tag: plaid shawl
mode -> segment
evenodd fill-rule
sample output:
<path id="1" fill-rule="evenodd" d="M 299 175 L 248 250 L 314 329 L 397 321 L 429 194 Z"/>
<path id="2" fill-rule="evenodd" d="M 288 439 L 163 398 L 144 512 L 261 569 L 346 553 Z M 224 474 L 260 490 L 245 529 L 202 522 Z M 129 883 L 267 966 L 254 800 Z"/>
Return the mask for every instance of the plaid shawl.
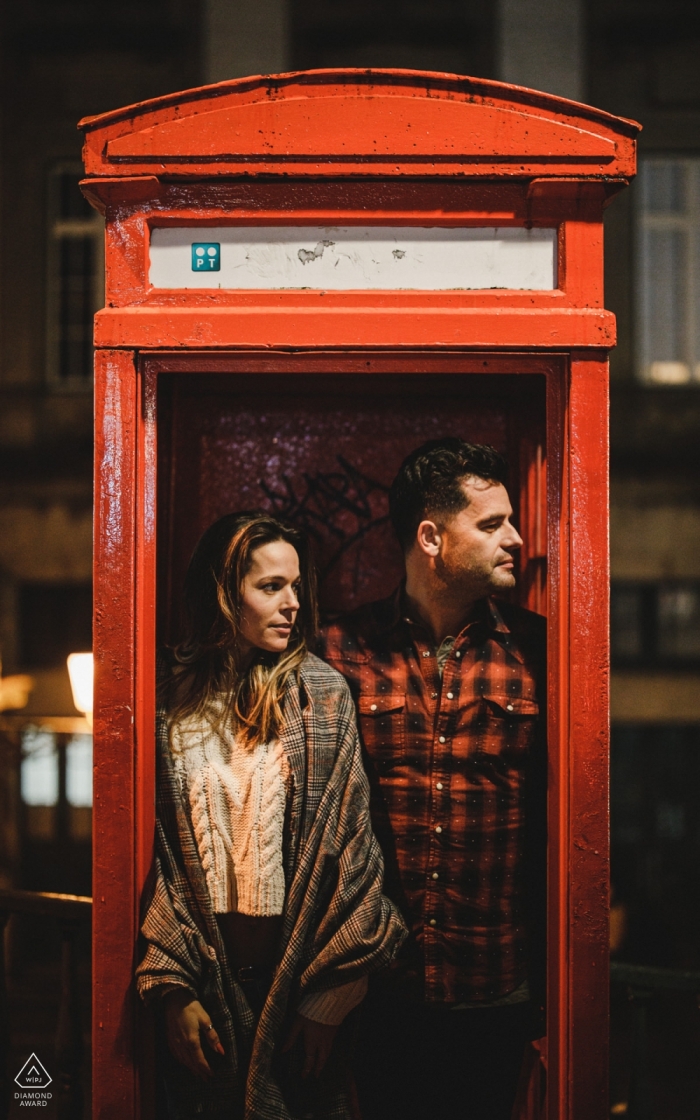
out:
<path id="1" fill-rule="evenodd" d="M 287 887 L 280 958 L 269 995 L 256 1029 L 252 1015 L 228 964 L 218 925 L 214 915 L 186 804 L 173 770 L 168 740 L 166 711 L 159 711 L 157 721 L 158 776 L 155 874 L 146 898 L 142 933 L 147 948 L 137 971 L 137 988 L 144 1001 L 154 1000 L 164 984 L 183 984 L 195 994 L 211 1017 L 225 1050 L 225 1058 L 206 1051 L 214 1076 L 206 1086 L 166 1054 L 167 1078 L 185 1117 L 233 1117 L 235 1101 L 245 1099 L 244 1120 L 290 1120 L 299 1113 L 291 1112 L 278 1083 L 276 1046 L 288 1016 L 303 995 L 341 985 L 388 965 L 406 934 L 399 913 L 382 894 L 383 859 L 370 825 L 368 784 L 362 765 L 353 703 L 343 677 L 310 653 L 300 669 L 299 685 L 290 689 L 285 699 L 283 743 L 293 780 L 284 847 L 285 874 Z M 350 1114 L 346 1090 L 338 1078 L 325 1078 L 312 1114 L 317 1120 L 347 1120 Z"/>

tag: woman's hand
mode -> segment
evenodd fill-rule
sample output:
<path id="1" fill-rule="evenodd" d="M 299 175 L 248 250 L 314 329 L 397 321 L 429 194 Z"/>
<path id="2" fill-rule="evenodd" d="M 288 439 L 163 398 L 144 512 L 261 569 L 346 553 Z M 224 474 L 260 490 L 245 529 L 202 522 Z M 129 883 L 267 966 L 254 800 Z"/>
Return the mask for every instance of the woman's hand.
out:
<path id="1" fill-rule="evenodd" d="M 223 1056 L 224 1050 L 208 1015 L 199 1001 L 193 998 L 189 990 L 182 988 L 174 988 L 163 997 L 167 1039 L 170 1050 L 178 1061 L 201 1079 L 208 1080 L 212 1075 L 211 1069 L 205 1058 L 201 1041 L 203 1036 L 210 1048 Z"/>
<path id="2" fill-rule="evenodd" d="M 291 1027 L 285 1043 L 282 1048 L 282 1052 L 290 1051 L 300 1034 L 303 1039 L 305 1058 L 302 1070 L 302 1077 L 306 1077 L 311 1073 L 318 1078 L 331 1052 L 334 1040 L 339 1027 L 317 1022 L 297 1013 Z"/>

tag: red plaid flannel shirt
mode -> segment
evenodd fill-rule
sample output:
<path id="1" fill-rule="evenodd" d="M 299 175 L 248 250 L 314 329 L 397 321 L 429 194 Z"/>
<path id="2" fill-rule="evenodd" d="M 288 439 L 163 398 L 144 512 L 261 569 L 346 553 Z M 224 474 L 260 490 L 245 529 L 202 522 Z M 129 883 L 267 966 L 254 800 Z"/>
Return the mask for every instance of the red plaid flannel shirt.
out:
<path id="1" fill-rule="evenodd" d="M 544 714 L 545 619 L 524 609 L 489 599 L 479 602 L 473 620 L 457 635 L 440 678 L 434 642 L 424 628 L 407 617 L 401 588 L 391 598 L 368 605 L 325 628 L 321 655 L 347 679 L 355 700 L 373 795 L 373 823 L 386 857 L 385 891 L 402 906 L 413 936 L 393 979 L 427 1000 L 443 1002 L 490 1001 L 515 990 L 528 975 L 528 927 L 533 928 L 533 897 L 542 902 L 546 765 L 540 705 Z"/>

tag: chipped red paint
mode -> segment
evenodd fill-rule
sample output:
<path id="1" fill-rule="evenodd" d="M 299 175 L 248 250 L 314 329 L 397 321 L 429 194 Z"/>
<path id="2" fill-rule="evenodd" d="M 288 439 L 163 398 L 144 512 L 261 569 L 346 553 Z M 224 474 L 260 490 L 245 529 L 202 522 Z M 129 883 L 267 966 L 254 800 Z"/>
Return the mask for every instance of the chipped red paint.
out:
<path id="1" fill-rule="evenodd" d="M 86 133 L 85 169 L 89 175 L 169 174 L 190 176 L 194 165 L 214 176 L 265 174 L 340 176 L 444 175 L 533 178 L 564 164 L 557 174 L 572 178 L 627 176 L 634 173 L 634 139 L 640 126 L 596 109 L 550 95 L 482 79 L 402 70 L 323 70 L 264 77 L 243 78 L 131 106 L 80 122 Z"/>
<path id="2" fill-rule="evenodd" d="M 607 351 L 614 341 L 614 318 L 603 307 L 602 211 L 634 171 L 636 124 L 555 97 L 481 80 L 399 71 L 325 71 L 236 81 L 167 97 L 86 120 L 86 195 L 106 216 L 107 305 L 96 321 L 95 738 L 95 899 L 93 1109 L 95 1120 L 153 1116 L 150 1024 L 137 1008 L 133 987 L 139 899 L 152 859 L 154 812 L 154 650 L 170 634 L 187 552 L 206 523 L 234 505 L 255 504 L 288 511 L 315 529 L 327 605 L 350 603 L 385 591 L 399 570 L 385 522 L 387 485 L 402 453 L 439 429 L 490 440 L 510 454 L 514 500 L 525 540 L 520 577 L 521 600 L 548 614 L 550 639 L 550 866 L 548 1120 L 601 1120 L 607 1113 Z M 211 226 L 224 225 L 535 225 L 558 227 L 558 287 L 552 291 L 375 292 L 155 290 L 147 283 L 150 228 L 165 225 Z"/>

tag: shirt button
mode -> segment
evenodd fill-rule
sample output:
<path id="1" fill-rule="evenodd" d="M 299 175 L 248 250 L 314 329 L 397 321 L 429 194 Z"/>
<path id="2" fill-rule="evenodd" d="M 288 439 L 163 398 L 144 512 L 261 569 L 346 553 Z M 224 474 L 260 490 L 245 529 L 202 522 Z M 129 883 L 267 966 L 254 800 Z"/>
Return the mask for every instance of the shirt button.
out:
<path id="1" fill-rule="evenodd" d="M 376 711 L 377 709 L 377 704 L 373 703 L 370 707 L 371 712 L 372 711 Z"/>
<path id="2" fill-rule="evenodd" d="M 452 692 L 448 692 L 447 695 L 447 699 L 451 700 L 454 699 L 454 695 Z"/>
<path id="3" fill-rule="evenodd" d="M 436 785 L 436 789 L 438 790 L 442 790 L 443 788 L 443 783 L 439 782 L 437 782 Z"/>
<path id="4" fill-rule="evenodd" d="M 446 740 L 444 736 L 440 736 L 439 738 L 439 742 L 442 744 L 444 744 Z"/>
<path id="5" fill-rule="evenodd" d="M 437 924 L 435 919 L 430 919 L 429 924 L 431 927 L 435 927 L 436 925 Z"/>
<path id="6" fill-rule="evenodd" d="M 434 699 L 436 699 L 438 695 L 437 692 L 432 692 L 431 694 L 431 698 Z"/>
<path id="7" fill-rule="evenodd" d="M 438 825 L 438 826 L 435 827 L 435 831 L 437 834 L 441 834 L 442 832 L 442 827 Z"/>
<path id="8" fill-rule="evenodd" d="M 456 651 L 455 656 L 456 658 L 460 658 L 461 657 L 461 653 L 460 651 Z"/>
<path id="9" fill-rule="evenodd" d="M 507 706 L 506 704 L 506 710 L 511 711 L 515 710 L 514 709 L 512 704 L 508 704 Z"/>
<path id="10" fill-rule="evenodd" d="M 430 656 L 430 652 L 428 651 L 423 651 L 422 655 L 425 659 L 426 658 Z"/>
<path id="11" fill-rule="evenodd" d="M 438 880 L 439 876 L 437 872 L 436 872 L 432 874 L 432 879 L 434 880 Z"/>

